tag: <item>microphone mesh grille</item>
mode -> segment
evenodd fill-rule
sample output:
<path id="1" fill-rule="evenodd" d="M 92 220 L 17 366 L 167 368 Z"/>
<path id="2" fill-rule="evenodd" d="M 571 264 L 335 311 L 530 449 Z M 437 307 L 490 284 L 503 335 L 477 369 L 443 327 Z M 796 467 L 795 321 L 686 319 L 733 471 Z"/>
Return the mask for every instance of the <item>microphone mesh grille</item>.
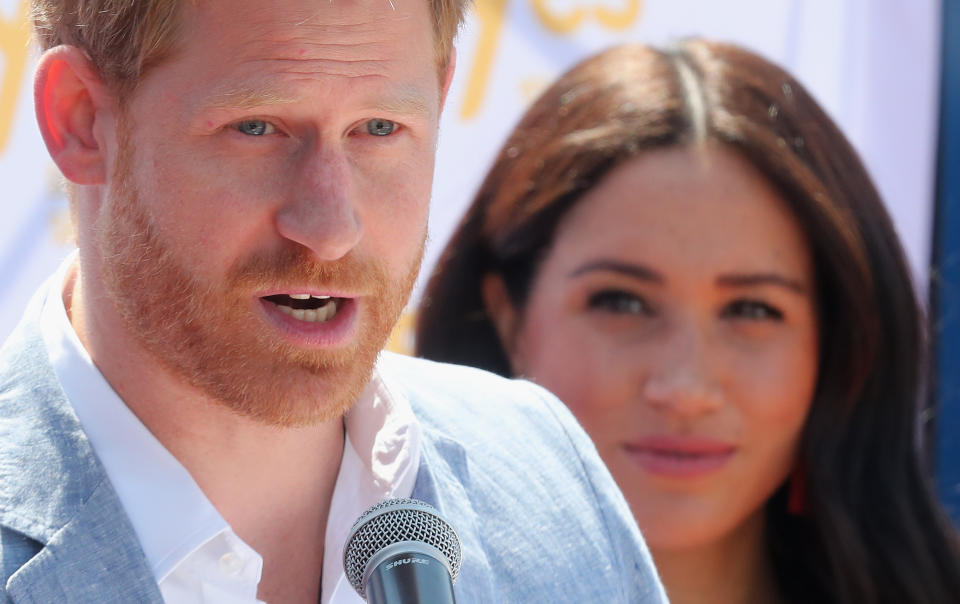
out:
<path id="1" fill-rule="evenodd" d="M 456 581 L 461 566 L 461 549 L 459 539 L 454 530 L 431 505 L 418 500 L 397 498 L 385 500 L 368 509 L 354 524 L 344 550 L 344 569 L 348 580 L 361 597 L 365 598 L 362 582 L 367 563 L 380 550 L 395 543 L 406 541 L 419 541 L 430 545 L 442 552 L 451 569 L 451 581 Z"/>

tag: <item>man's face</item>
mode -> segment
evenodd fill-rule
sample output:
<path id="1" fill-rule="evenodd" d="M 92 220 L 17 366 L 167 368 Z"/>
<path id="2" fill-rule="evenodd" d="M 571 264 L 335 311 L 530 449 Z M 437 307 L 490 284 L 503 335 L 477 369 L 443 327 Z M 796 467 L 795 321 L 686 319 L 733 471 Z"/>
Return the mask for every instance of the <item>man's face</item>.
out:
<path id="1" fill-rule="evenodd" d="M 95 227 L 108 292 L 126 327 L 166 369 L 240 413 L 276 425 L 295 425 L 337 416 L 350 405 L 366 382 L 377 354 L 404 305 L 419 266 L 424 242 L 441 95 L 433 48 L 431 17 L 426 0 L 280 0 L 265 7 L 255 0 L 219 0 L 183 4 L 181 38 L 173 56 L 149 71 L 121 114 L 110 191 Z"/>

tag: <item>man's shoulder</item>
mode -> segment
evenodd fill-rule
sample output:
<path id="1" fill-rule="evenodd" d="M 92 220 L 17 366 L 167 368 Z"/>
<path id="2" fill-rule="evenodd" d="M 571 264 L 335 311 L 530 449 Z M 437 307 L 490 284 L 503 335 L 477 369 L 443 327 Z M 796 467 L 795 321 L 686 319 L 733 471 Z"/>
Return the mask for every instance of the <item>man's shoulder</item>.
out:
<path id="1" fill-rule="evenodd" d="M 21 320 L 0 346 L 0 391 L 10 388 L 10 384 L 22 381 L 24 377 L 31 376 L 38 372 L 42 372 L 46 367 L 43 361 L 47 358 L 46 352 L 40 330 L 40 308 L 42 302 L 37 294 L 29 303 Z"/>
<path id="2" fill-rule="evenodd" d="M 645 546 L 624 499 L 600 459 L 591 441 L 564 405 L 544 389 L 528 381 L 506 379 L 481 370 L 386 354 L 381 360 L 381 375 L 409 401 L 423 429 L 423 458 L 413 496 L 434 504 L 455 524 L 464 546 L 464 560 L 457 592 L 464 601 L 529 602 L 571 601 L 651 603 L 663 601 L 663 594 Z"/>
<path id="3" fill-rule="evenodd" d="M 513 390 L 521 380 L 506 378 L 478 368 L 429 360 L 417 357 L 383 351 L 380 355 L 378 367 L 381 373 L 387 373 L 394 378 L 400 378 L 414 386 L 423 386 L 425 390 L 433 390 L 439 393 L 452 394 L 459 396 L 469 396 L 471 392 L 463 393 L 463 386 L 472 385 L 497 390 Z"/>
<path id="4" fill-rule="evenodd" d="M 0 525 L 5 531 L 2 536 L 4 552 L 20 544 L 19 538 L 45 542 L 75 515 L 96 487 L 105 480 L 105 475 L 62 388 L 50 361 L 39 323 L 39 300 L 35 298 L 28 307 L 23 319 L 0 348 Z"/>
<path id="5" fill-rule="evenodd" d="M 579 427 L 567 409 L 548 391 L 527 380 L 509 379 L 480 369 L 432 361 L 384 352 L 379 367 L 381 373 L 390 387 L 400 389 L 402 394 L 410 403 L 421 424 L 458 437 L 494 436 L 501 441 L 511 432 L 521 433 L 529 438 L 532 433 L 544 433 L 553 438 L 573 427 L 579 432 Z M 494 434 L 482 428 L 496 425 L 497 429 Z"/>
<path id="6" fill-rule="evenodd" d="M 548 501 L 579 501 L 601 515 L 621 500 L 620 495 L 602 464 L 593 444 L 564 405 L 546 390 L 528 381 L 507 379 L 478 369 L 393 355 L 381 361 L 381 374 L 390 388 L 400 389 L 399 394 L 408 400 L 422 429 L 425 454 L 434 462 L 442 462 L 433 471 L 451 484 L 456 482 L 475 502 L 489 498 L 491 505 L 535 505 Z"/>

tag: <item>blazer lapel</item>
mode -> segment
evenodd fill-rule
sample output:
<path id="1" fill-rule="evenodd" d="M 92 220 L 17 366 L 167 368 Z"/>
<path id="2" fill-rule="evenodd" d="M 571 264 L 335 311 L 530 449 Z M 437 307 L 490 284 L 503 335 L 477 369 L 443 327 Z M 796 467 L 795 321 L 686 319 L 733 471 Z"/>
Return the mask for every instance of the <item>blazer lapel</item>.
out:
<path id="1" fill-rule="evenodd" d="M 52 537 L 41 551 L 11 576 L 7 584 L 8 594 L 15 603 L 79 602 L 120 603 L 137 602 L 162 604 L 162 597 L 132 528 L 110 484 L 104 481 L 95 489 L 78 514 Z"/>
<path id="2" fill-rule="evenodd" d="M 6 588 L 13 602 L 162 602 L 159 590 L 129 519 L 93 450 L 50 365 L 39 327 L 39 314 L 44 300 L 39 293 L 31 302 L 24 319 L 0 350 L 0 524 L 38 544 L 38 552 L 9 577 Z"/>
<path id="3" fill-rule="evenodd" d="M 460 444 L 437 430 L 423 426 L 423 436 L 421 448 L 421 458 L 412 497 L 435 506 L 456 531 L 461 542 L 462 559 L 460 572 L 454 587 L 458 601 L 494 603 L 498 601 L 495 588 L 491 581 L 493 573 L 483 545 L 481 522 L 465 489 L 470 483 L 468 464 L 465 450 Z"/>

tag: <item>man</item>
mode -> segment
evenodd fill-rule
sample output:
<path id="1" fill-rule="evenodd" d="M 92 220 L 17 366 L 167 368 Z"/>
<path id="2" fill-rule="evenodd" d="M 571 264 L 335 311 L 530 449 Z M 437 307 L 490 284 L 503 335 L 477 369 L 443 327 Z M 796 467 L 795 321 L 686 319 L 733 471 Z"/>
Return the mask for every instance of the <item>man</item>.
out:
<path id="1" fill-rule="evenodd" d="M 454 68 L 452 39 L 464 9 L 461 0 L 210 0 L 199 1 L 34 0 L 35 26 L 44 49 L 35 80 L 37 119 L 50 154 L 69 182 L 79 251 L 37 294 L 0 356 L 0 600 L 40 602 L 356 602 L 340 566 L 342 544 L 353 521 L 369 505 L 385 497 L 412 496 L 437 506 L 460 533 L 465 555 L 456 591 L 461 602 L 657 602 L 663 594 L 629 511 L 585 436 L 554 398 L 526 383 L 512 383 L 475 371 L 378 353 L 409 294 L 423 251 L 439 114 Z"/>

